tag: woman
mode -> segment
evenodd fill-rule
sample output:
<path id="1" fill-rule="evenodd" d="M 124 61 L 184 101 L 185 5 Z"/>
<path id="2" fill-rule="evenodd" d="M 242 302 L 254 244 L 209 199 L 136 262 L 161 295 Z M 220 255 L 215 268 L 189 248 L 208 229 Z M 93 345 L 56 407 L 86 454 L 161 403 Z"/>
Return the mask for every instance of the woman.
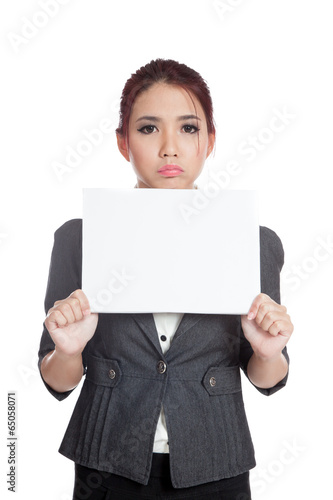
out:
<path id="1" fill-rule="evenodd" d="M 243 405 L 239 367 L 262 394 L 272 394 L 285 385 L 288 375 L 288 355 L 285 347 L 294 329 L 284 306 L 280 305 L 279 274 L 283 264 L 283 247 L 277 235 L 267 228 L 260 227 L 261 293 L 255 297 L 247 316 L 196 314 L 98 314 L 90 312 L 88 300 L 81 288 L 81 220 L 71 220 L 56 231 L 45 302 L 46 317 L 39 353 L 39 367 L 46 387 L 59 401 L 68 396 L 85 374 L 86 378 L 59 451 L 75 462 L 74 499 L 110 499 L 171 498 L 250 500 L 249 470 L 255 466 L 254 451 Z M 195 189 L 195 182 L 214 146 L 215 136 L 212 102 L 207 84 L 196 71 L 174 61 L 158 59 L 137 70 L 127 82 L 123 90 L 117 139 L 120 152 L 132 165 L 137 178 L 136 188 Z"/>

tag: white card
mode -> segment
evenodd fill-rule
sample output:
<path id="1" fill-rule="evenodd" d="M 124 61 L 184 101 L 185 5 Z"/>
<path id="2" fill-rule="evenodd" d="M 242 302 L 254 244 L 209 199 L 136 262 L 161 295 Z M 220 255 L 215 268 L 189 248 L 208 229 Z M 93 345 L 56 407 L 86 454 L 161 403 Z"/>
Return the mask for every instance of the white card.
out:
<path id="1" fill-rule="evenodd" d="M 82 288 L 89 300 L 92 312 L 125 313 L 170 312 L 224 314 L 246 314 L 254 298 L 260 291 L 260 261 L 259 228 L 255 191 L 222 190 L 210 197 L 199 189 L 169 189 L 129 188 L 123 189 L 84 189 L 83 204 L 83 249 Z"/>

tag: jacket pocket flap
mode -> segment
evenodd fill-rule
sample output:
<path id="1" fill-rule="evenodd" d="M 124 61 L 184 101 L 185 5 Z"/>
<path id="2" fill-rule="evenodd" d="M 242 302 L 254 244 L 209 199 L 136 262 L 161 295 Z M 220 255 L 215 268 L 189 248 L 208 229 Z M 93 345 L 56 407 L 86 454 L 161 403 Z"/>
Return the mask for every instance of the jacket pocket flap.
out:
<path id="1" fill-rule="evenodd" d="M 206 373 L 203 380 L 203 384 L 205 388 L 210 395 L 222 395 L 234 393 L 241 391 L 241 384 L 240 371 L 238 366 L 233 366 L 231 367 L 211 367 Z"/>
<path id="2" fill-rule="evenodd" d="M 108 387 L 115 387 L 119 382 L 121 378 L 122 374 L 118 362 L 115 360 L 100 358 L 90 355 L 89 356 L 87 362 L 87 368 L 86 379 L 92 382 L 97 385 Z"/>

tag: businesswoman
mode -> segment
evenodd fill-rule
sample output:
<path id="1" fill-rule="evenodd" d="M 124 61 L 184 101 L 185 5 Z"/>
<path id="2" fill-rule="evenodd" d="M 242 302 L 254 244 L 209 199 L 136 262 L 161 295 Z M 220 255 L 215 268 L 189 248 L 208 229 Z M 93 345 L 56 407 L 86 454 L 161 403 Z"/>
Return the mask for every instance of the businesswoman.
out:
<path id="1" fill-rule="evenodd" d="M 247 500 L 251 498 L 249 472 L 255 465 L 253 446 L 242 399 L 240 367 L 258 391 L 268 396 L 286 385 L 289 361 L 286 346 L 294 328 L 285 307 L 280 304 L 279 276 L 284 256 L 281 241 L 272 230 L 260 226 L 261 293 L 254 299 L 247 315 L 189 314 L 158 313 L 154 314 L 91 314 L 87 298 L 81 289 L 82 237 L 82 220 L 76 219 L 67 222 L 56 231 L 45 301 L 46 316 L 39 352 L 39 368 L 47 389 L 60 401 L 68 396 L 85 375 L 85 380 L 59 451 L 75 463 L 75 481 L 73 499 L 202 499 Z M 157 59 L 142 67 L 128 79 L 122 92 L 119 127 L 116 131 L 119 151 L 131 163 L 137 179 L 135 188 L 196 189 L 195 182 L 214 147 L 215 133 L 211 96 L 206 83 L 196 71 L 173 60 Z"/>

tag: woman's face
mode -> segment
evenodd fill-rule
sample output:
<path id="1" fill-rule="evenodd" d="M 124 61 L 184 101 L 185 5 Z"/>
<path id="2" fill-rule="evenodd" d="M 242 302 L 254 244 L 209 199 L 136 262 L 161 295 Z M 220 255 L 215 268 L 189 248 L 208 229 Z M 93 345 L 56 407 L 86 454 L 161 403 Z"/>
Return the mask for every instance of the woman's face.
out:
<path id="1" fill-rule="evenodd" d="M 139 95 L 134 102 L 129 122 L 129 148 L 124 137 L 118 136 L 118 146 L 120 151 L 126 159 L 130 161 L 137 177 L 137 184 L 139 188 L 162 188 L 193 189 L 195 181 L 201 172 L 206 159 L 212 151 L 215 138 L 213 134 L 208 134 L 205 115 L 200 103 L 196 97 L 192 96 L 195 106 L 187 92 L 178 86 L 162 83 L 157 83 Z"/>

